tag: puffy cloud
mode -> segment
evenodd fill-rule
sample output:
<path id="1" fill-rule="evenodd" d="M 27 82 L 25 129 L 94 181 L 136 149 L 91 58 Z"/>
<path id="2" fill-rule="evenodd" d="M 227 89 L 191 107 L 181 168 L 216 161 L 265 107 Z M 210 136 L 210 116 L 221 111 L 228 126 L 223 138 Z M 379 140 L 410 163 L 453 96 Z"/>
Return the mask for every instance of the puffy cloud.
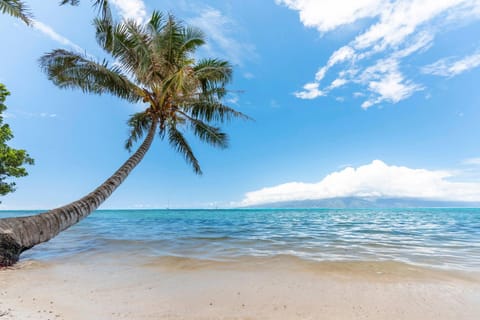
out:
<path id="1" fill-rule="evenodd" d="M 343 86 L 344 85 L 348 82 L 347 80 L 340 78 L 338 78 L 334 80 L 329 87 L 331 89 Z"/>
<path id="2" fill-rule="evenodd" d="M 313 99 L 318 97 L 324 95 L 324 92 L 320 91 L 319 88 L 319 83 L 309 83 L 305 84 L 303 88 L 305 90 L 298 92 L 295 93 L 295 96 L 302 99 Z"/>
<path id="3" fill-rule="evenodd" d="M 312 99 L 328 93 L 339 86 L 332 85 L 322 88 L 320 84 L 334 66 L 339 65 L 344 66 L 339 73 L 349 74 L 350 77 L 339 76 L 346 81 L 360 85 L 369 97 L 363 104 L 364 108 L 385 101 L 395 103 L 407 98 L 423 86 L 412 83 L 401 71 L 402 60 L 414 54 L 431 47 L 436 34 L 445 29 L 447 25 L 451 28 L 462 24 L 456 23 L 480 18 L 480 0 L 347 0 L 327 1 L 305 0 L 276 0 L 277 3 L 299 12 L 300 20 L 305 26 L 315 28 L 323 33 L 360 21 L 371 22 L 366 30 L 359 33 L 352 41 L 333 52 L 325 65 L 318 69 L 313 83 L 307 83 L 310 88 L 317 84 L 314 93 L 309 89 L 295 93 L 298 98 Z M 450 64 L 443 60 L 424 69 L 429 73 L 440 75 L 454 75 L 479 65 L 478 56 L 474 55 Z M 386 60 L 396 61 L 396 71 L 384 74 L 383 80 L 373 78 L 368 80 L 365 73 L 361 82 L 355 78 L 355 74 Z"/>
<path id="4" fill-rule="evenodd" d="M 365 32 L 357 36 L 354 42 L 354 46 L 359 49 L 375 46 L 374 50 L 381 50 L 385 48 L 400 45 L 411 35 L 415 33 L 420 27 L 438 17 L 442 14 L 448 14 L 447 10 L 462 9 L 463 14 L 463 6 L 468 4 L 472 0 L 397 0 L 389 3 L 381 9 L 379 21 L 373 25 Z"/>
<path id="5" fill-rule="evenodd" d="M 112 0 L 112 4 L 118 9 L 121 16 L 125 19 L 132 19 L 140 23 L 144 22 L 147 14 L 145 3 L 141 0 Z"/>
<path id="6" fill-rule="evenodd" d="M 299 11 L 301 22 L 308 27 L 315 27 L 321 32 L 331 31 L 337 28 L 354 22 L 360 19 L 377 16 L 380 12 L 382 7 L 389 3 L 385 0 L 343 0 L 329 1 L 307 0 L 276 0 L 276 3 L 285 5 L 291 9 Z"/>
<path id="7" fill-rule="evenodd" d="M 338 63 L 348 60 L 352 59 L 355 55 L 355 51 L 349 46 L 344 46 L 334 52 L 329 59 L 327 66 L 329 68 Z"/>
<path id="8" fill-rule="evenodd" d="M 422 68 L 422 72 L 429 74 L 448 77 L 452 77 L 480 66 L 480 52 L 458 59 L 451 58 L 453 57 L 441 59 L 433 63 Z"/>
<path id="9" fill-rule="evenodd" d="M 361 105 L 365 109 L 371 106 L 386 101 L 396 103 L 410 96 L 414 92 L 422 89 L 422 87 L 404 78 L 403 74 L 398 70 L 398 60 L 394 59 L 390 59 L 386 60 L 380 60 L 377 64 L 366 69 L 360 77 L 359 83 L 367 84 L 370 92 L 373 93 L 371 98 L 367 100 Z"/>
<path id="10" fill-rule="evenodd" d="M 480 182 L 453 182 L 448 179 L 454 177 L 454 173 L 447 171 L 435 171 L 423 169 L 414 169 L 402 166 L 388 165 L 379 160 L 375 160 L 371 163 L 357 168 L 349 167 L 332 173 L 328 175 L 318 183 L 291 182 L 246 193 L 240 205 L 247 206 L 278 202 L 303 200 L 324 199 L 339 197 L 367 197 L 412 198 L 434 200 L 465 201 L 480 201 Z"/>

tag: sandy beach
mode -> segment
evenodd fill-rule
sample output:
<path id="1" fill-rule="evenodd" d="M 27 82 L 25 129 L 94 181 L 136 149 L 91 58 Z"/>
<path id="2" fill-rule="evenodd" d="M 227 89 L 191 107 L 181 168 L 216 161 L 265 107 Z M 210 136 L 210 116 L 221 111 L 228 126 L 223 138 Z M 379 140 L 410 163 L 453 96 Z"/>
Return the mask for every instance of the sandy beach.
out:
<path id="1" fill-rule="evenodd" d="M 480 278 L 478 274 L 441 271 L 392 262 L 308 262 L 295 258 L 284 256 L 272 258 L 247 258 L 232 262 L 220 262 L 170 257 L 154 258 L 138 266 L 132 257 L 106 257 L 92 261 L 86 256 L 67 260 L 52 262 L 24 261 L 14 268 L 0 271 L 0 319 L 7 319 L 176 319 L 427 319 L 477 319 L 480 315 Z"/>

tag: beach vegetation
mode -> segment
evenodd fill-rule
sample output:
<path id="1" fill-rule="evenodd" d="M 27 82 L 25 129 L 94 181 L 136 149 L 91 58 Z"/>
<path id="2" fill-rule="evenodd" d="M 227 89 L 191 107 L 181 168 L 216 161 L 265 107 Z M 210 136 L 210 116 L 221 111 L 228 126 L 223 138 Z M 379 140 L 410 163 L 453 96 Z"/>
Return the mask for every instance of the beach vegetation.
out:
<path id="1" fill-rule="evenodd" d="M 24 149 L 15 149 L 7 144 L 14 136 L 10 126 L 6 123 L 4 123 L 4 113 L 7 108 L 5 104 L 6 97 L 11 93 L 6 89 L 5 85 L 0 83 L 0 197 L 15 191 L 16 183 L 10 179 L 22 177 L 29 175 L 24 165 L 33 165 L 34 161 Z"/>

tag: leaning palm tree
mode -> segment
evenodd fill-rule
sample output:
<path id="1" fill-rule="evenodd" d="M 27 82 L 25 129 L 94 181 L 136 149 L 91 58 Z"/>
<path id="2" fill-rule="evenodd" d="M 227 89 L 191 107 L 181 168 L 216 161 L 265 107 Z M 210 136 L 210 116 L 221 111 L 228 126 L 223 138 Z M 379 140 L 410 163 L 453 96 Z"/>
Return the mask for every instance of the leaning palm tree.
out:
<path id="1" fill-rule="evenodd" d="M 201 140 L 221 149 L 227 147 L 227 135 L 216 125 L 234 118 L 247 118 L 245 115 L 223 104 L 223 100 L 227 92 L 225 88 L 232 76 L 232 67 L 228 62 L 216 59 L 195 60 L 193 54 L 197 48 L 204 44 L 204 35 L 197 29 L 185 26 L 171 16 L 165 17 L 155 11 L 150 20 L 144 26 L 132 21 L 114 24 L 107 19 L 96 19 L 97 41 L 104 50 L 111 55 L 115 62 L 112 66 L 107 61 L 98 62 L 85 55 L 59 49 L 44 55 L 40 60 L 41 67 L 47 72 L 49 79 L 61 88 L 79 88 L 85 92 L 99 94 L 108 93 L 134 103 L 145 103 L 144 111 L 132 115 L 129 120 L 130 134 L 126 142 L 126 148 L 130 150 L 138 140 L 145 137 L 139 148 L 114 174 L 92 192 L 82 198 L 67 205 L 34 216 L 0 219 L 0 267 L 15 264 L 22 252 L 40 243 L 47 241 L 93 212 L 125 179 L 132 170 L 142 159 L 149 148 L 157 131 L 160 139 L 167 140 L 174 149 L 181 153 L 197 174 L 201 174 L 200 165 L 184 135 L 185 129 L 190 129 Z"/>

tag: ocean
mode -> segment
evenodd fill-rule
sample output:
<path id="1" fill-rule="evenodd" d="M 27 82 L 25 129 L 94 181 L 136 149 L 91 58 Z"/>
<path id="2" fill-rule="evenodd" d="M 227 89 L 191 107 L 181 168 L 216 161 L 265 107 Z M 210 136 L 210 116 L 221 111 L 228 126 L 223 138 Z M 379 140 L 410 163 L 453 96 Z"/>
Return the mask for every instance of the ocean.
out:
<path id="1" fill-rule="evenodd" d="M 284 209 L 174 210 L 99 210 L 50 241 L 35 247 L 22 255 L 22 260 L 54 261 L 74 257 L 91 257 L 117 254 L 141 259 L 173 257 L 219 261 L 233 261 L 237 259 L 288 256 L 310 261 L 391 261 L 435 268 L 469 271 L 480 271 L 480 209 L 449 209 Z M 36 213 L 31 211 L 0 211 L 0 217 L 24 216 Z"/>

